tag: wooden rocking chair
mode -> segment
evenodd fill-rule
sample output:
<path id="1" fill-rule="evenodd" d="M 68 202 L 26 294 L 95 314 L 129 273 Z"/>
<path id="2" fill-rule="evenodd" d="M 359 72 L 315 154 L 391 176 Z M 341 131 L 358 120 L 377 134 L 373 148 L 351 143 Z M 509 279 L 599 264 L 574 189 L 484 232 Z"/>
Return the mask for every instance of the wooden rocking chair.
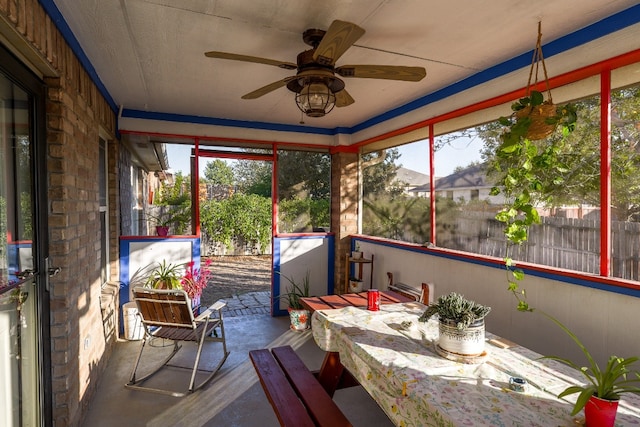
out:
<path id="1" fill-rule="evenodd" d="M 164 290 L 139 287 L 135 287 L 133 291 L 133 297 L 145 330 L 144 337 L 129 382 L 124 386 L 131 389 L 142 390 L 171 395 L 177 397 L 184 396 L 200 388 L 210 381 L 224 363 L 229 354 L 227 350 L 222 313 L 222 308 L 227 304 L 223 301 L 217 301 L 194 319 L 190 298 L 184 290 Z M 143 382 L 166 366 L 192 370 L 188 391 L 181 392 L 142 386 Z M 147 375 L 137 378 L 137 372 L 144 349 L 150 341 L 158 339 L 165 339 L 173 341 L 173 350 L 169 355 L 157 368 Z M 199 369 L 202 349 L 205 341 L 215 341 L 222 342 L 223 352 L 222 358 L 218 364 L 213 370 Z M 180 341 L 196 342 L 198 346 L 193 368 L 186 368 L 184 366 L 168 365 L 171 360 L 181 348 Z M 196 386 L 196 375 L 199 371 L 208 373 L 207 377 Z M 219 326 L 220 332 L 215 331 Z M 154 348 L 150 343 L 149 347 Z"/>

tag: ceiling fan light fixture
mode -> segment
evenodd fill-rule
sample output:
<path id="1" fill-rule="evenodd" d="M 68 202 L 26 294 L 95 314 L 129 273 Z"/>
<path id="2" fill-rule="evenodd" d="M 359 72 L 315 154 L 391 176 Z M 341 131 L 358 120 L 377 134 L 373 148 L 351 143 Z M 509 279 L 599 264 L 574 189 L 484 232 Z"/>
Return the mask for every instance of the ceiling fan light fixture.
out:
<path id="1" fill-rule="evenodd" d="M 310 117 L 322 117 L 328 113 L 334 108 L 336 99 L 335 95 L 323 80 L 311 80 L 305 84 L 301 91 L 296 94 L 295 100 L 298 107 L 304 114 Z"/>

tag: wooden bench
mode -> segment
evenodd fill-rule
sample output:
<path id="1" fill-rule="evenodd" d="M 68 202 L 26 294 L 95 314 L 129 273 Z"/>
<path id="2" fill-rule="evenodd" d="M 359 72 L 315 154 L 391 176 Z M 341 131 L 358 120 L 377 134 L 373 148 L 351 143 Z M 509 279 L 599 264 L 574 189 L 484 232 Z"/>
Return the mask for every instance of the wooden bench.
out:
<path id="1" fill-rule="evenodd" d="M 313 374 L 308 369 L 290 346 L 284 346 L 270 349 L 251 350 L 249 354 L 262 386 L 267 397 L 282 427 L 293 427 L 316 426 L 336 427 L 352 425 L 347 419 Z"/>
<path id="2" fill-rule="evenodd" d="M 429 295 L 430 293 L 429 284 L 423 282 L 420 289 L 416 288 L 412 286 L 402 283 L 396 282 L 398 283 L 393 283 L 393 274 L 387 271 L 388 281 L 388 289 L 419 302 L 429 305 Z"/>

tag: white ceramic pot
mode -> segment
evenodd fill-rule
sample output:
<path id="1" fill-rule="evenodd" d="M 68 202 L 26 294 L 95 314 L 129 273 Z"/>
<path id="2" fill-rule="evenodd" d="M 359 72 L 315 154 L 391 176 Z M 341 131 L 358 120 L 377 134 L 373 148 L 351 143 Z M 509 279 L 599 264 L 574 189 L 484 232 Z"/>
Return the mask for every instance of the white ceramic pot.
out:
<path id="1" fill-rule="evenodd" d="M 349 282 L 349 291 L 353 293 L 357 293 L 362 291 L 363 289 L 363 281 L 351 280 Z"/>
<path id="2" fill-rule="evenodd" d="M 438 345 L 444 350 L 448 352 L 458 354 L 464 356 L 478 356 L 484 353 L 485 347 L 485 326 L 484 319 L 473 323 L 464 330 L 459 330 L 455 322 L 444 320 L 439 321 L 439 340 Z"/>

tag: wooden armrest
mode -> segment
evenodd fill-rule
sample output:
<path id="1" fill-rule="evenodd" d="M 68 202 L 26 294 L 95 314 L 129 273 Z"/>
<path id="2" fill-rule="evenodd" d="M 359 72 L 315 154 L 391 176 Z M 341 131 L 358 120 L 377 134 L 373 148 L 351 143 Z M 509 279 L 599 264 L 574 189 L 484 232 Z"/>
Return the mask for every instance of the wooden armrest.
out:
<path id="1" fill-rule="evenodd" d="M 226 301 L 222 300 L 218 300 L 199 315 L 195 320 L 196 321 L 200 321 L 205 320 L 205 319 L 210 317 L 214 310 L 215 311 L 221 311 L 226 305 Z"/>

